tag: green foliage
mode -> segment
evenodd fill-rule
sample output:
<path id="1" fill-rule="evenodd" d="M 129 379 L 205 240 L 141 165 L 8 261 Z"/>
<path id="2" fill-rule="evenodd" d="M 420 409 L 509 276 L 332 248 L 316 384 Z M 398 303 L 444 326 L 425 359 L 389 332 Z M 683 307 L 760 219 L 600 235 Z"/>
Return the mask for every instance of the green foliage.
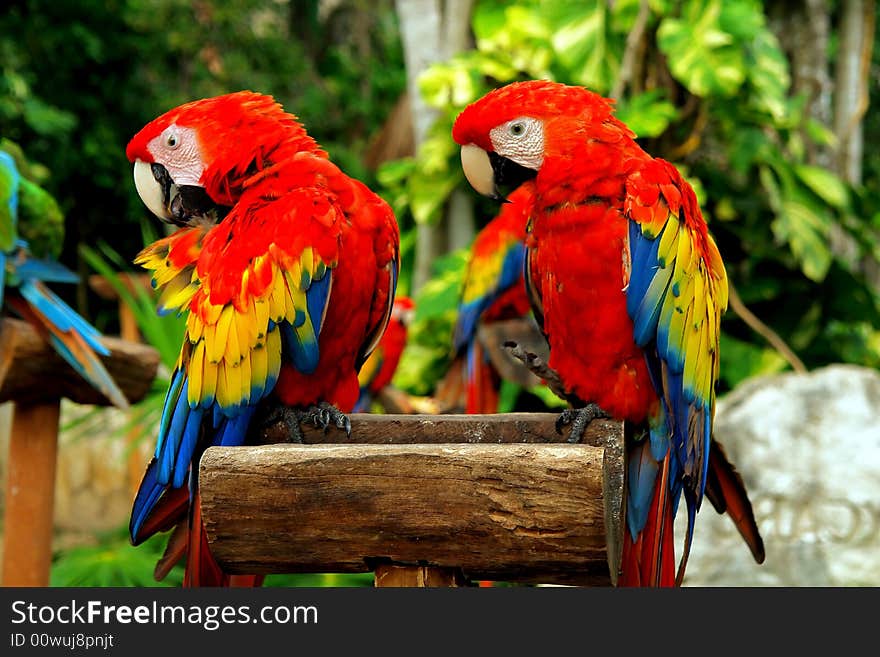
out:
<path id="1" fill-rule="evenodd" d="M 128 539 L 127 527 L 115 531 L 100 535 L 96 544 L 71 548 L 55 555 L 50 574 L 50 586 L 69 587 L 107 587 L 111 586 L 140 587 L 181 586 L 183 573 L 182 566 L 176 566 L 162 582 L 156 582 L 152 576 L 156 562 L 165 549 L 166 535 L 155 535 L 137 547 L 132 546 Z"/>
<path id="2" fill-rule="evenodd" d="M 729 277 L 751 309 L 793 346 L 809 367 L 836 361 L 874 363 L 880 355 L 874 324 L 879 301 L 858 264 L 880 254 L 880 190 L 875 178 L 857 189 L 808 159 L 808 141 L 826 146 L 834 141 L 829 129 L 804 116 L 804 98 L 792 95 L 788 60 L 766 19 L 763 4 L 754 0 L 685 0 L 675 3 L 650 1 L 645 44 L 622 96 L 617 99 L 617 115 L 634 130 L 649 153 L 675 161 L 693 184 L 727 266 Z M 609 94 L 621 72 L 626 44 L 640 9 L 640 1 L 571 3 L 563 0 L 525 0 L 515 3 L 486 0 L 476 2 L 472 23 L 477 46 L 427 70 L 420 81 L 423 96 L 440 114 L 424 147 L 429 159 L 387 164 L 379 176 L 401 217 L 410 212 L 419 221 L 436 221 L 452 188 L 463 184 L 457 152 L 449 139 L 452 123 L 463 107 L 493 88 L 520 79 L 548 78 Z M 735 315 L 728 311 L 723 326 L 725 334 L 720 389 L 725 391 L 747 376 L 780 369 L 785 363 Z M 429 387 L 437 361 L 436 325 L 415 326 L 408 352 L 422 364 L 403 379 L 421 390 Z M 433 309 L 441 295 L 454 292 L 454 274 L 446 269 L 420 295 Z M 845 284 L 830 291 L 831 280 L 847 274 Z"/>
<path id="3" fill-rule="evenodd" d="M 433 263 L 433 278 L 421 288 L 415 300 L 416 311 L 414 320 L 408 329 L 407 343 L 394 378 L 394 384 L 417 395 L 428 395 L 433 392 L 435 384 L 446 370 L 452 355 L 452 338 L 465 265 L 468 255 L 467 250 L 462 249 L 447 254 Z"/>
<path id="4" fill-rule="evenodd" d="M 55 198 L 39 184 L 47 179 L 49 173 L 45 168 L 29 162 L 20 146 L 11 140 L 4 138 L 0 140 L 0 149 L 12 157 L 20 175 L 18 183 L 18 210 L 15 222 L 3 222 L 4 235 L 0 235 L 0 247 L 8 251 L 19 236 L 28 242 L 30 253 L 39 258 L 47 257 L 57 259 L 62 247 L 64 235 L 64 215 Z"/>
<path id="5" fill-rule="evenodd" d="M 28 242 L 30 253 L 39 258 L 57 258 L 61 251 L 64 235 L 64 216 L 55 198 L 41 187 L 26 178 L 20 180 L 19 215 L 18 231 L 21 237 Z"/>

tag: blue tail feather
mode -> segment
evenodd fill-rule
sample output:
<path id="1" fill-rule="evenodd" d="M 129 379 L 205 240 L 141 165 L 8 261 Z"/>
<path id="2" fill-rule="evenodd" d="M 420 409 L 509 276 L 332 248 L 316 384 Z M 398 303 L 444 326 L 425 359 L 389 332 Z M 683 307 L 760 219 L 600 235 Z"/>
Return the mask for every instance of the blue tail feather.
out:
<path id="1" fill-rule="evenodd" d="M 161 496 L 166 486 L 158 482 L 157 476 L 158 472 L 158 462 L 153 458 L 148 467 L 134 501 L 129 525 L 130 538 L 133 543 L 137 541 L 137 536 L 146 518 Z"/>

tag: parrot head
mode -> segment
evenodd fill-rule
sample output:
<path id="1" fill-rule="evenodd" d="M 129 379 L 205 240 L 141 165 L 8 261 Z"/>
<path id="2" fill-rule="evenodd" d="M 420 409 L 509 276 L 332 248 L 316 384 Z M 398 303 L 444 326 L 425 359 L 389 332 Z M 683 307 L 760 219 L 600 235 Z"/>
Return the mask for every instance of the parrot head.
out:
<path id="1" fill-rule="evenodd" d="M 511 191 L 526 181 L 541 176 L 558 176 L 563 179 L 572 163 L 591 157 L 591 141 L 606 137 L 615 140 L 632 138 L 632 133 L 612 115 L 613 102 L 584 88 L 543 80 L 512 83 L 490 92 L 464 109 L 454 123 L 452 136 L 461 147 L 462 167 L 467 180 L 476 191 L 497 200 L 505 200 L 502 190 Z"/>
<path id="2" fill-rule="evenodd" d="M 398 322 L 407 327 L 411 324 L 415 316 L 415 306 L 414 302 L 410 297 L 397 295 L 394 300 L 391 312 L 391 319 Z"/>
<path id="3" fill-rule="evenodd" d="M 312 152 L 322 157 L 326 155 L 292 114 L 286 113 L 272 97 L 248 91 L 234 93 L 189 102 L 166 112 L 143 127 L 129 142 L 125 153 L 134 166 L 135 187 L 147 208 L 163 221 L 183 225 L 212 212 L 222 214 L 223 210 L 235 204 L 247 179 L 265 168 L 300 151 Z"/>

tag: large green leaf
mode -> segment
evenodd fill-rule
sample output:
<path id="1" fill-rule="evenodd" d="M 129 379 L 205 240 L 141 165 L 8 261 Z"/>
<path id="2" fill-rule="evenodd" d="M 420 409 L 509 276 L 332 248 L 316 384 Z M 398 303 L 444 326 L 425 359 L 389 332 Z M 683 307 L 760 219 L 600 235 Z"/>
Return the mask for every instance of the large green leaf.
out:
<path id="1" fill-rule="evenodd" d="M 847 208 L 849 201 L 849 194 L 846 186 L 839 177 L 829 170 L 816 166 L 801 164 L 793 167 L 799 179 L 828 204 L 839 209 Z"/>
<path id="2" fill-rule="evenodd" d="M 562 3 L 557 5 L 557 10 L 552 17 L 553 23 L 552 43 L 558 59 L 568 72 L 575 83 L 581 84 L 601 93 L 607 92 L 617 75 L 619 70 L 623 44 L 620 39 L 613 38 L 609 28 L 609 9 L 606 3 L 598 2 L 591 5 L 584 3 Z"/>
<path id="3" fill-rule="evenodd" d="M 748 78 L 753 88 L 751 96 L 752 101 L 759 110 L 766 111 L 778 121 L 784 121 L 788 112 L 787 98 L 790 82 L 788 63 L 775 35 L 762 26 L 753 36 L 748 43 L 747 53 L 748 57 Z"/>
<path id="4" fill-rule="evenodd" d="M 665 18 L 661 23 L 657 33 L 658 45 L 667 57 L 671 73 L 694 94 L 704 97 L 714 95 L 731 96 L 738 91 L 746 76 L 744 53 L 730 33 L 723 30 L 720 23 L 722 5 L 721 0 L 690 0 L 685 3 L 681 18 Z"/>
<path id="5" fill-rule="evenodd" d="M 776 216 L 770 225 L 776 239 L 789 245 L 804 274 L 813 281 L 820 282 L 825 278 L 832 261 L 832 255 L 829 242 L 832 221 L 829 215 L 820 205 L 810 202 L 809 197 L 798 191 L 787 179 L 783 171 L 783 185 L 778 184 L 769 166 L 761 166 L 760 177 Z"/>

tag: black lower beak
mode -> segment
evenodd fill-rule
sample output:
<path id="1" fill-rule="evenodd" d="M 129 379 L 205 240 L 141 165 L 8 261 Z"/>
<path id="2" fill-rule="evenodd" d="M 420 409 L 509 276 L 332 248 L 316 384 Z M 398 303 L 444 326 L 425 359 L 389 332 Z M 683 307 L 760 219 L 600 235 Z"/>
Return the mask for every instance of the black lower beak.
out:
<path id="1" fill-rule="evenodd" d="M 537 175 L 537 171 L 523 166 L 494 152 L 488 153 L 493 172 L 495 185 L 495 193 L 490 197 L 496 200 L 508 203 L 506 196 L 526 181 L 534 179 Z"/>
<path id="2" fill-rule="evenodd" d="M 150 166 L 152 174 L 161 187 L 162 191 L 163 203 L 168 210 L 170 215 L 168 222 L 179 226 L 191 225 L 193 218 L 212 216 L 215 221 L 226 214 L 227 209 L 217 205 L 210 197 L 203 187 L 190 185 L 176 185 L 164 165 L 154 163 Z"/>

